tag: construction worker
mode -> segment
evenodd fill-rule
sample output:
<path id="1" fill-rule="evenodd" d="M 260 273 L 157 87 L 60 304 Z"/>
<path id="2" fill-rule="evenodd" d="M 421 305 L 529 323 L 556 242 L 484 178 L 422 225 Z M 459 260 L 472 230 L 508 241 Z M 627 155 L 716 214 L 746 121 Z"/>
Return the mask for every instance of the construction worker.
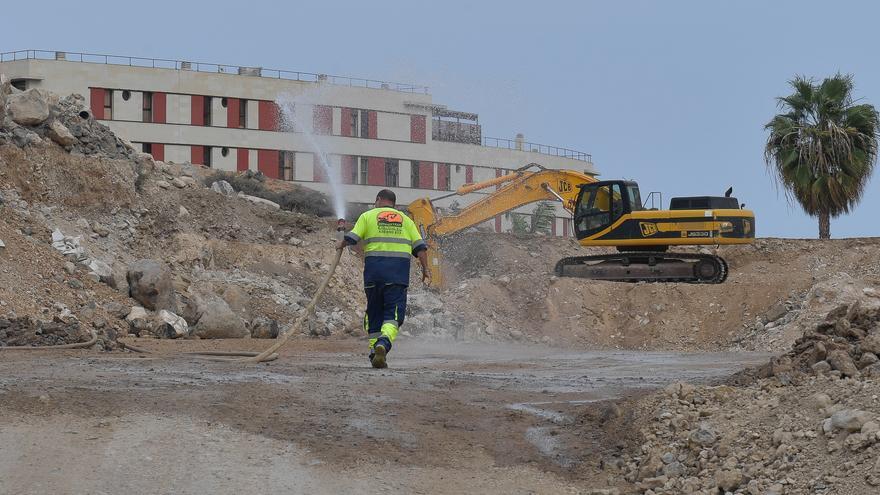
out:
<path id="1" fill-rule="evenodd" d="M 336 248 L 341 250 L 348 246 L 363 242 L 364 260 L 364 285 L 367 301 L 364 325 L 369 341 L 369 358 L 374 368 L 387 368 L 386 359 L 405 317 L 410 270 L 410 256 L 418 257 L 421 266 L 423 283 L 428 284 L 430 280 L 427 259 L 427 246 L 413 221 L 403 213 L 395 208 L 396 196 L 392 190 L 384 189 L 377 194 L 374 208 L 360 215 L 352 230 L 346 233 Z"/>

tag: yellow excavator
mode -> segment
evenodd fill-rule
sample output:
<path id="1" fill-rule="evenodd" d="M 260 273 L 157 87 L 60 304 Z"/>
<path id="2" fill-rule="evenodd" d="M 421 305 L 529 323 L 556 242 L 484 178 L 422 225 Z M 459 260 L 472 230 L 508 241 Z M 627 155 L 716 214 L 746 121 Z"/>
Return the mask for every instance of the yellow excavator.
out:
<path id="1" fill-rule="evenodd" d="M 618 253 L 564 258 L 556 264 L 555 275 L 610 281 L 635 282 L 641 281 L 664 282 L 720 283 L 727 279 L 728 265 L 721 257 L 709 254 L 667 252 L 669 246 L 747 244 L 754 241 L 755 231 L 754 214 L 740 205 L 729 189 L 724 197 L 704 196 L 672 198 L 669 210 L 644 208 L 637 183 L 623 180 L 600 181 L 587 174 L 570 170 L 548 169 L 533 162 L 504 176 L 473 184 L 466 184 L 450 194 L 433 199 L 437 200 L 467 194 L 493 187 L 498 189 L 453 214 L 442 215 L 429 198 L 418 199 L 408 206 L 408 212 L 426 240 L 433 286 L 445 286 L 439 247 L 444 238 L 527 204 L 543 200 L 560 201 L 573 218 L 574 232 L 581 246 L 605 246 L 617 248 Z"/>

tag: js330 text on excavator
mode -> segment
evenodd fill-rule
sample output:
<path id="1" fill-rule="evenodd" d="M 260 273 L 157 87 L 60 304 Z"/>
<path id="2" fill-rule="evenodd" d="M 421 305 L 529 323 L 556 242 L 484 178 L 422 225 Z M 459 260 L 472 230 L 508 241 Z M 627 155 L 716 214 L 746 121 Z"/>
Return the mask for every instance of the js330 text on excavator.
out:
<path id="1" fill-rule="evenodd" d="M 728 276 L 728 263 L 717 255 L 694 252 L 669 252 L 670 246 L 715 246 L 752 243 L 755 235 L 755 220 L 753 212 L 744 208 L 728 191 L 724 196 L 673 197 L 667 210 L 648 208 L 643 204 L 637 182 L 622 180 L 598 180 L 593 176 L 576 171 L 551 169 L 533 163 L 500 177 L 464 186 L 435 200 L 472 193 L 494 187 L 498 189 L 454 213 L 442 215 L 429 198 L 417 199 L 407 209 L 427 241 L 430 267 L 434 286 L 443 286 L 444 280 L 439 247 L 445 238 L 527 204 L 543 200 L 560 201 L 566 211 L 572 215 L 574 234 L 582 246 L 602 246 L 616 248 L 617 253 L 571 257 L 557 261 L 555 275 L 610 281 L 633 282 L 643 281 L 658 282 L 722 283 Z"/>

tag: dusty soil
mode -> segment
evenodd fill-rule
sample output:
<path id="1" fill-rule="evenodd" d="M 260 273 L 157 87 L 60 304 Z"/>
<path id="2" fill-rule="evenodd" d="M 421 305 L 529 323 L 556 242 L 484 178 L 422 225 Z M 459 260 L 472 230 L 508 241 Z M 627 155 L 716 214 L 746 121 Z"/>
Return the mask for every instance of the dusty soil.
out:
<path id="1" fill-rule="evenodd" d="M 758 355 L 600 352 L 586 353 L 511 345 L 447 345 L 402 338 L 391 354 L 392 369 L 381 371 L 370 369 L 360 346 L 350 341 L 305 341 L 285 349 L 280 361 L 253 366 L 203 361 L 176 353 L 199 349 L 260 348 L 267 344 L 254 340 L 211 342 L 142 340 L 136 343 L 159 353 L 148 357 L 129 353 L 85 351 L 0 351 L 0 453 L 0 493 L 221 493 L 283 490 L 292 493 L 577 493 L 599 482 L 600 462 L 639 441 L 616 407 L 609 412 L 605 400 L 631 396 L 679 379 L 701 381 L 726 375 L 745 365 L 766 360 Z"/>

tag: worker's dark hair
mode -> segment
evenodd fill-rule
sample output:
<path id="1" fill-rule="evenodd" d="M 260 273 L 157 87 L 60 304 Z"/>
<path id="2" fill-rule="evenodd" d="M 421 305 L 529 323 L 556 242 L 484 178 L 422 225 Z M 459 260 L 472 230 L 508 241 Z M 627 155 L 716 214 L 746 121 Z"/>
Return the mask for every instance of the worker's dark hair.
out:
<path id="1" fill-rule="evenodd" d="M 389 201 L 393 204 L 391 205 L 396 205 L 396 196 L 394 192 L 388 189 L 384 189 L 377 192 L 376 200 L 382 199 Z"/>

